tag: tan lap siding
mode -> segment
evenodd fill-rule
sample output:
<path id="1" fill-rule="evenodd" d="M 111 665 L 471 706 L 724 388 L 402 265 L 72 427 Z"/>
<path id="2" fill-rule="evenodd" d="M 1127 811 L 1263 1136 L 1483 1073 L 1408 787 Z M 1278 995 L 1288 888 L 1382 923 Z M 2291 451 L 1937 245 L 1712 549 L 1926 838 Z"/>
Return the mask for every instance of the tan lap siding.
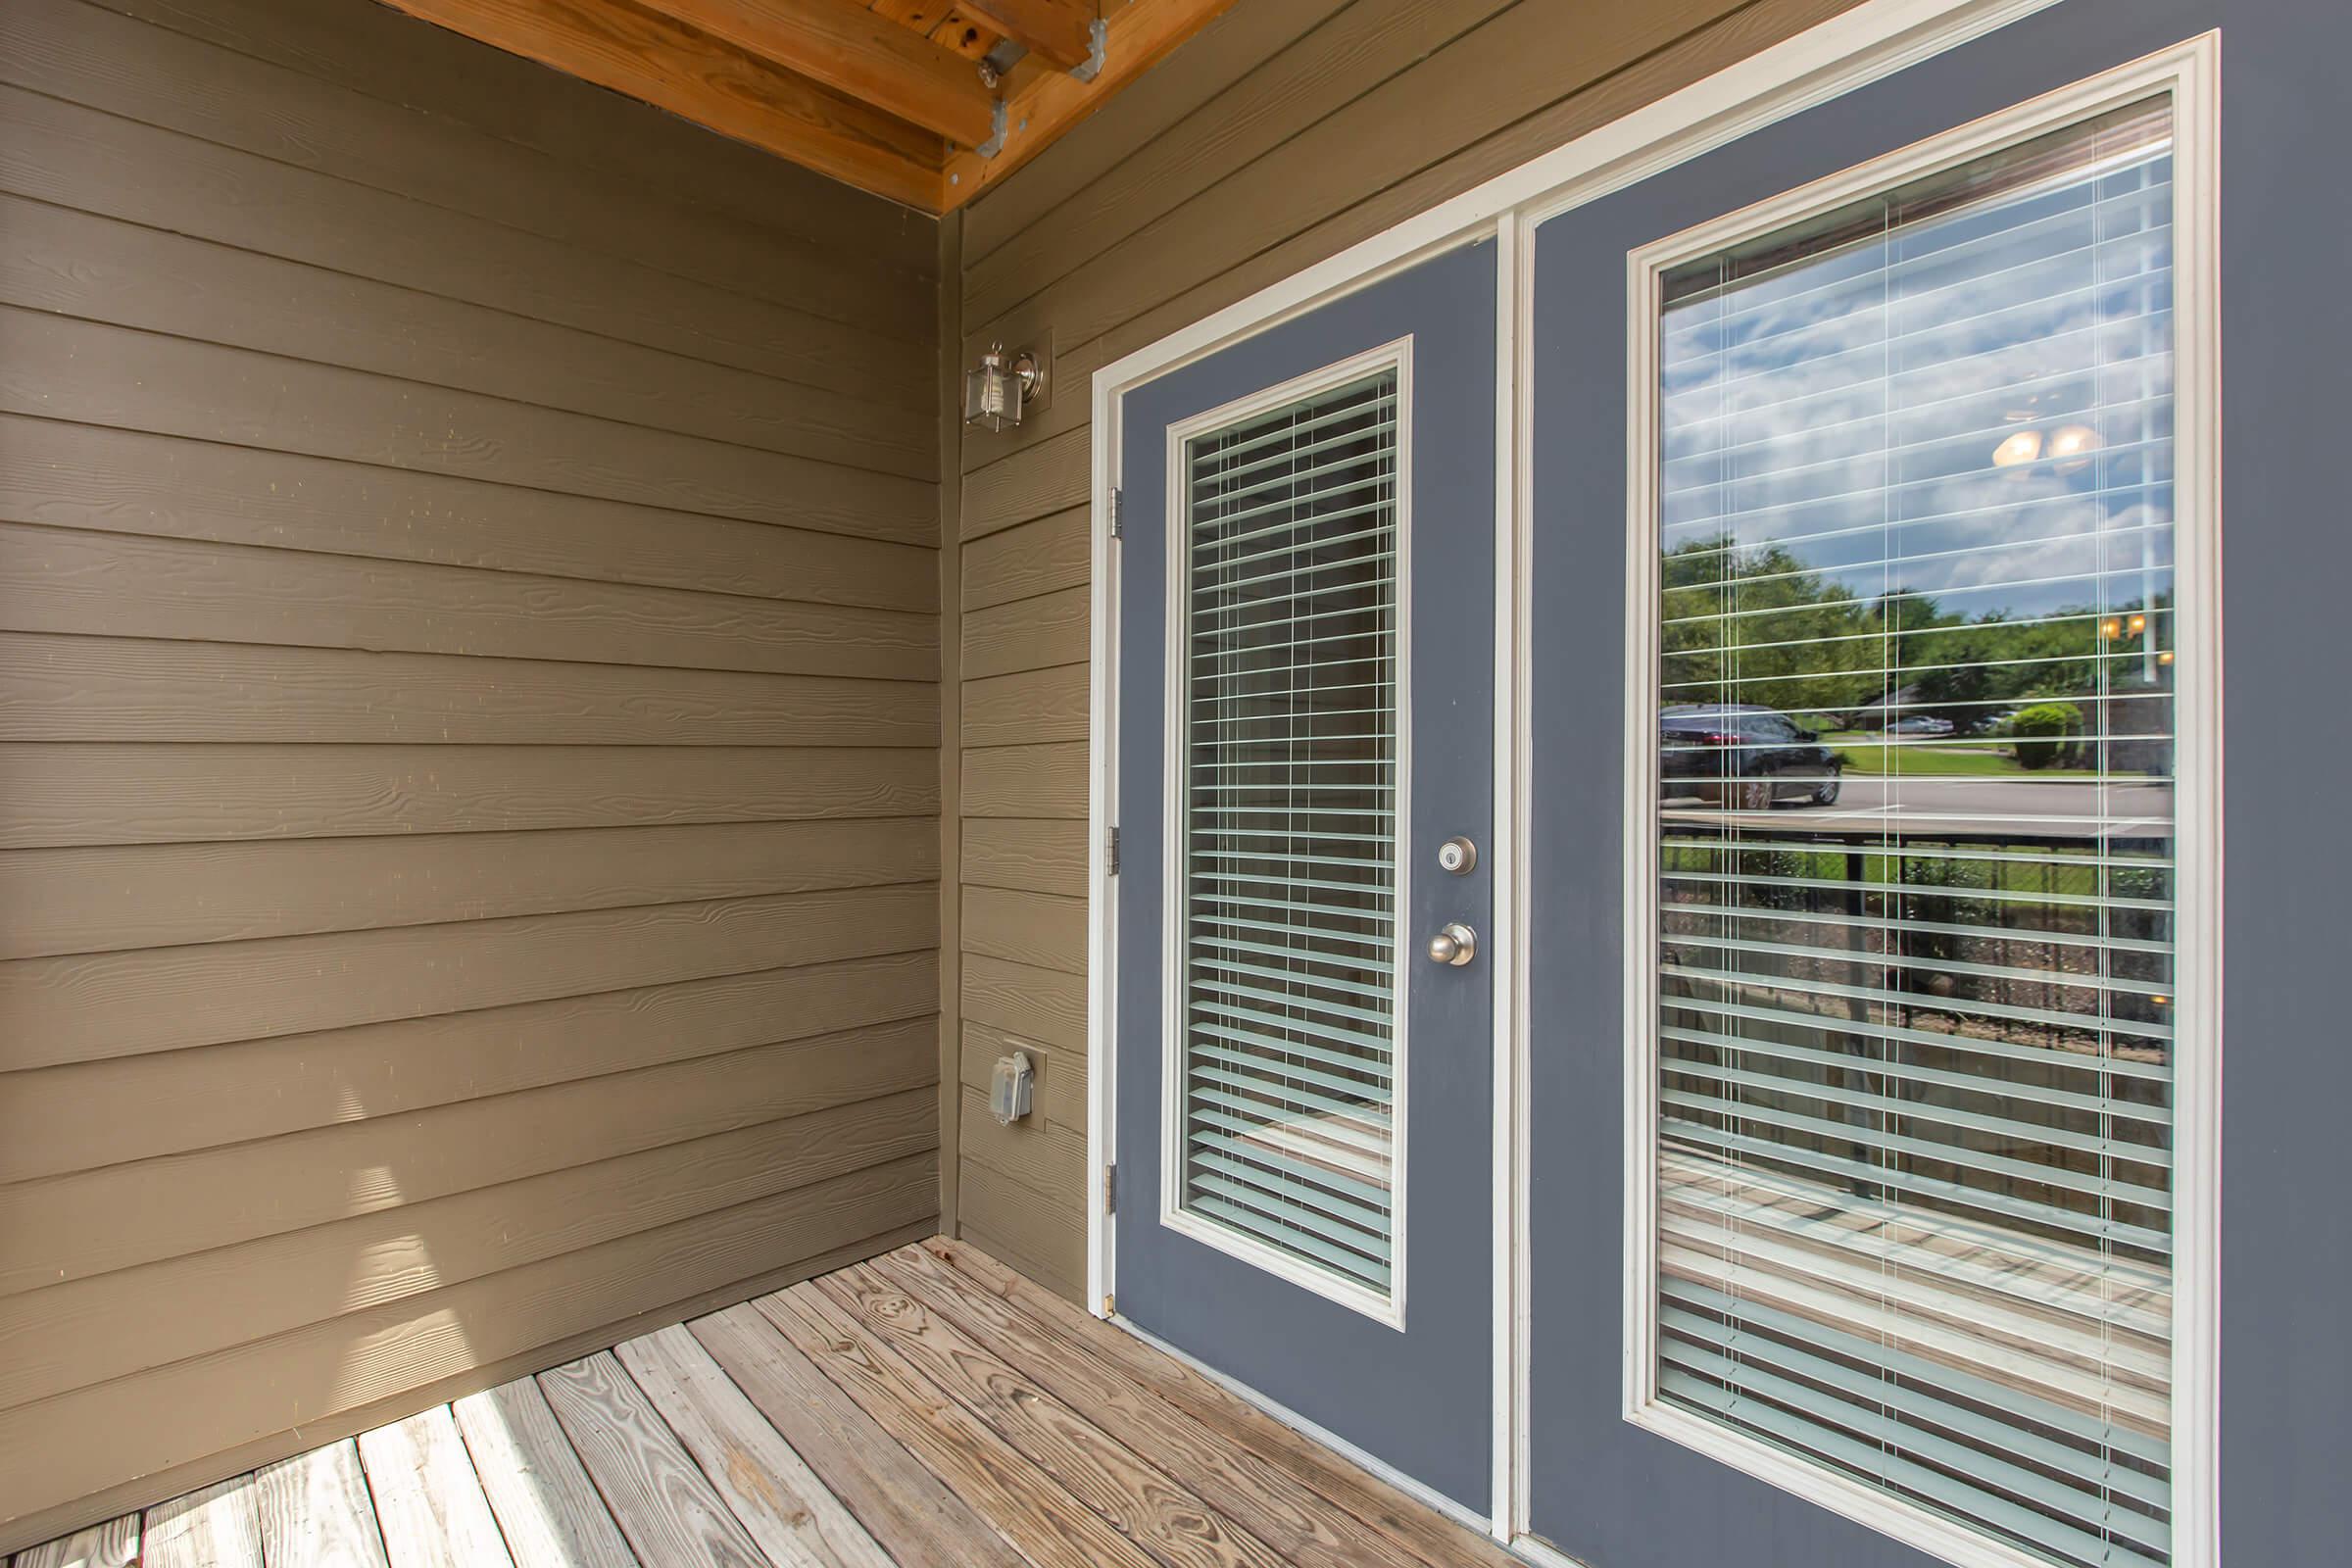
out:
<path id="1" fill-rule="evenodd" d="M 0 29 L 0 1551 L 920 1235 L 938 1204 L 941 834 L 936 226 L 626 102 L 359 0 L 16 0 Z"/>
<path id="2" fill-rule="evenodd" d="M 1086 810 L 1085 689 L 1091 375 L 1098 368 L 1516 165 L 1844 9 L 1852 0 L 1256 0 L 1228 12 L 1146 80 L 963 213 L 961 305 L 965 363 L 992 341 L 1054 343 L 1053 403 L 1014 433 L 966 432 L 961 444 L 962 783 L 962 1114 L 957 1220 L 963 1233 L 1075 1298 L 1084 1283 L 1084 1021 Z M 1038 1115 L 1000 1129 L 973 1096 L 998 1054 L 1018 1047 L 1046 1056 Z"/>

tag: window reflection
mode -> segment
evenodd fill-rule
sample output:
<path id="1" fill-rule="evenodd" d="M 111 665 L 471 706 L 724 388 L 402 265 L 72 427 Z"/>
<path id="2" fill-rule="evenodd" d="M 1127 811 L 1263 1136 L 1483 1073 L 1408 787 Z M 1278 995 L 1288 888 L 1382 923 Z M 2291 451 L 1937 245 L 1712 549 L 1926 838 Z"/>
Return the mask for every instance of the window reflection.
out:
<path id="1" fill-rule="evenodd" d="M 1667 280 L 1660 330 L 1658 1386 L 1662 1396 L 2067 1564 L 2169 1563 L 2175 716 L 2171 113 L 2162 102 L 2122 112 L 1681 269 Z"/>

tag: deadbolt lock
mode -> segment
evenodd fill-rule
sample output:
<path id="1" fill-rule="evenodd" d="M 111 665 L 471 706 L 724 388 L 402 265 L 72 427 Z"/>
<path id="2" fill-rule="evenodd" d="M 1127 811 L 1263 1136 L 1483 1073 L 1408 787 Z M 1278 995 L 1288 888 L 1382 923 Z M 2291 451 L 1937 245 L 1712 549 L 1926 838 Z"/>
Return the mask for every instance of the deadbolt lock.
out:
<path id="1" fill-rule="evenodd" d="M 1475 868 L 1478 860 L 1478 853 L 1474 842 L 1465 836 L 1455 836 L 1446 841 L 1439 849 L 1438 861 L 1441 869 L 1455 875 L 1466 875 Z"/>

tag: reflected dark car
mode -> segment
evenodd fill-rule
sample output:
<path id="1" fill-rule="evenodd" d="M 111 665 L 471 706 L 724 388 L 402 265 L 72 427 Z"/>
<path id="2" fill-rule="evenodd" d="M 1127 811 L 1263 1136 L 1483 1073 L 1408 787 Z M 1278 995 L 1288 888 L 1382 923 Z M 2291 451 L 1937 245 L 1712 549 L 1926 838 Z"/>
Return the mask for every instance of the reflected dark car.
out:
<path id="1" fill-rule="evenodd" d="M 1838 797 L 1844 759 L 1782 711 L 1756 705 L 1679 705 L 1663 709 L 1660 717 L 1662 796 L 1667 800 L 1697 798 L 1730 808 L 1761 810 L 1778 804 L 1832 806 Z"/>

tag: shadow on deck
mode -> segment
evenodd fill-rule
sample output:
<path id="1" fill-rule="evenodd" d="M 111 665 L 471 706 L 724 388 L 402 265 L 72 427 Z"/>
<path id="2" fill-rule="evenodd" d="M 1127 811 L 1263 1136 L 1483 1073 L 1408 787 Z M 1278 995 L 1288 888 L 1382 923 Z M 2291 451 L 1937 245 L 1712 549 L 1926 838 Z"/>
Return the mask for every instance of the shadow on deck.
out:
<path id="1" fill-rule="evenodd" d="M 1092 1318 L 965 1245 L 936 1239 L 412 1417 L 17 1555 L 11 1568 L 121 1565 L 318 1568 L 328 1565 L 627 1568 L 705 1564 L 764 1568 L 1177 1568 L 1291 1564 L 1306 1568 L 1497 1568 L 1517 1560 L 1120 1330 Z"/>

